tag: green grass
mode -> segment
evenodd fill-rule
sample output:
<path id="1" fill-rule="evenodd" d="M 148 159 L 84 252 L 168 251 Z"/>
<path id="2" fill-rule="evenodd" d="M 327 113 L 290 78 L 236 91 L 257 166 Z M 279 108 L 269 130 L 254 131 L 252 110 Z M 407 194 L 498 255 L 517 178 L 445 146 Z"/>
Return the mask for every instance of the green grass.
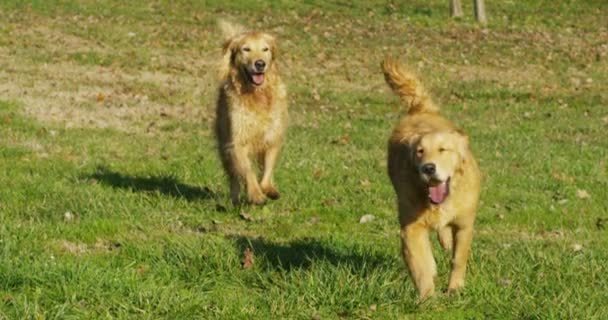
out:
<path id="1" fill-rule="evenodd" d="M 0 4 L 0 209 L 0 319 L 87 319 L 91 318 L 246 319 L 603 319 L 607 317 L 608 207 L 608 110 L 608 48 L 605 44 L 607 5 L 599 1 L 508 1 L 487 3 L 489 26 L 476 26 L 469 3 L 465 1 L 465 18 L 450 21 L 446 1 L 207 1 L 5 1 Z M 400 256 L 395 197 L 385 172 L 386 139 L 401 114 L 397 99 L 387 89 L 379 70 L 380 60 L 389 53 L 415 66 L 449 117 L 467 130 L 484 174 L 483 193 L 466 287 L 461 293 L 420 303 Z M 216 85 L 214 63 L 219 59 L 221 39 L 214 21 L 223 16 L 251 27 L 269 30 L 279 36 L 282 69 L 290 94 L 291 127 L 275 178 L 283 197 L 262 207 L 232 207 L 215 147 L 212 124 Z M 449 259 L 436 244 L 440 291 L 447 286 Z M 252 269 L 244 269 L 240 263 L 248 247 L 256 257 Z M 369 224 L 357 223 L 364 213 L 377 217 Z"/>

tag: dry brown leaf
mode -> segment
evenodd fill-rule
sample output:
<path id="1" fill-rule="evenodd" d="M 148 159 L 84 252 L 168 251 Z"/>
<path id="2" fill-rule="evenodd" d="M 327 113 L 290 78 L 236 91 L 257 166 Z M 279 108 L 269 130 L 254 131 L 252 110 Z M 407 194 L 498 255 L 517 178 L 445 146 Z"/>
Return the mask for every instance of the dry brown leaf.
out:
<path id="1" fill-rule="evenodd" d="M 503 278 L 499 279 L 499 284 L 503 286 L 503 287 L 507 287 L 511 285 L 512 284 L 512 280 L 508 278 Z"/>
<path id="2" fill-rule="evenodd" d="M 370 187 L 372 183 L 367 179 L 363 179 L 365 180 L 361 180 L 360 183 L 362 187 Z"/>
<path id="3" fill-rule="evenodd" d="M 558 172 L 554 172 L 553 174 L 552 172 L 552 177 L 558 180 L 571 183 L 574 182 L 574 178 L 573 177 L 563 173 Z"/>
<path id="4" fill-rule="evenodd" d="M 349 135 L 343 135 L 339 137 L 332 140 L 331 142 L 332 144 L 345 145 L 349 143 L 350 139 Z"/>
<path id="5" fill-rule="evenodd" d="M 333 198 L 329 198 L 324 200 L 323 199 L 322 203 L 324 207 L 330 207 L 336 205 L 338 202 L 338 200 Z"/>
<path id="6" fill-rule="evenodd" d="M 139 275 L 144 275 L 147 271 L 147 269 L 145 265 L 140 265 L 140 266 L 136 268 L 136 273 Z"/>
<path id="7" fill-rule="evenodd" d="M 316 169 L 313 173 L 313 177 L 317 178 L 317 179 L 322 177 L 325 176 L 325 171 L 322 169 Z"/>
<path id="8" fill-rule="evenodd" d="M 582 189 L 578 189 L 576 193 L 577 197 L 581 199 L 585 199 L 590 198 L 590 196 L 588 192 L 586 190 Z"/>
<path id="9" fill-rule="evenodd" d="M 239 215 L 243 220 L 248 221 L 253 221 L 253 217 L 248 213 L 243 211 L 241 211 Z"/>
<path id="10" fill-rule="evenodd" d="M 316 216 L 312 216 L 308 221 L 308 224 L 312 225 L 316 224 L 320 221 L 320 217 L 315 215 Z"/>
<path id="11" fill-rule="evenodd" d="M 254 263 L 254 255 L 253 251 L 249 248 L 246 248 L 243 254 L 242 265 L 243 269 L 250 269 L 253 267 Z"/>

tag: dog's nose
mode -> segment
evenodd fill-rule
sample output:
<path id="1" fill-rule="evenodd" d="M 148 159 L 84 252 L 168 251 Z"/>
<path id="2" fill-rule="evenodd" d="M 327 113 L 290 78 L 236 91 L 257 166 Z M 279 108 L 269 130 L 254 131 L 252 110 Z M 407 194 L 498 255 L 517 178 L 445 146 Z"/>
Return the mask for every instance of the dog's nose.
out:
<path id="1" fill-rule="evenodd" d="M 427 163 L 422 166 L 422 171 L 424 174 L 431 175 L 435 174 L 436 170 L 436 167 L 434 163 Z"/>
<path id="2" fill-rule="evenodd" d="M 263 71 L 263 69 L 264 69 L 266 65 L 265 61 L 261 60 L 256 60 L 254 64 L 257 70 L 259 71 Z"/>

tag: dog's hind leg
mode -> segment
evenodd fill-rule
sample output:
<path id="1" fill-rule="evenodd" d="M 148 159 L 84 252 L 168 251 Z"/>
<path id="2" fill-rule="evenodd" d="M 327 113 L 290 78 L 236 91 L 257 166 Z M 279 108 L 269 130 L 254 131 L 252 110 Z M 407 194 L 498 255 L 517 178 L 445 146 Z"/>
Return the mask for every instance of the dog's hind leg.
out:
<path id="1" fill-rule="evenodd" d="M 280 150 L 280 146 L 273 146 L 268 148 L 263 155 L 263 166 L 264 170 L 262 178 L 260 185 L 263 192 L 271 199 L 275 200 L 279 198 L 280 194 L 273 184 L 272 179 L 273 170 L 277 160 Z"/>

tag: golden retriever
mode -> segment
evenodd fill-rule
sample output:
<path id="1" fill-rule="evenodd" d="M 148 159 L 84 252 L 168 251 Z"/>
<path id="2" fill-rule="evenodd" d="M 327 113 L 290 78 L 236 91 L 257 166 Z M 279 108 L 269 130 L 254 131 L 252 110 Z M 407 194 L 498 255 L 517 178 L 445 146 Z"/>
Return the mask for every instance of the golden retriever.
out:
<path id="1" fill-rule="evenodd" d="M 241 190 L 241 182 L 245 183 L 248 201 L 253 204 L 263 204 L 267 198 L 278 199 L 280 195 L 272 180 L 273 171 L 283 143 L 288 122 L 287 101 L 286 89 L 279 76 L 276 63 L 277 49 L 276 38 L 266 32 L 244 32 L 224 22 L 222 27 L 226 37 L 223 47 L 223 56 L 220 68 L 220 82 L 216 113 L 216 134 L 220 156 L 226 173 L 229 179 L 231 199 L 234 204 L 238 204 Z M 264 171 L 259 184 L 255 167 L 256 161 Z"/>
<path id="2" fill-rule="evenodd" d="M 387 57 L 382 66 L 386 81 L 407 107 L 407 113 L 393 131 L 388 144 L 388 172 L 397 196 L 401 233 L 402 255 L 422 300 L 434 294 L 434 278 L 437 274 L 436 266 L 428 233 L 432 229 L 437 230 L 441 246 L 452 252 L 452 264 L 447 293 L 455 291 L 463 286 L 467 261 L 472 242 L 474 222 L 478 205 L 480 189 L 480 174 L 476 160 L 470 150 L 467 135 L 439 113 L 439 109 L 433 102 L 416 76 L 399 63 Z"/>

